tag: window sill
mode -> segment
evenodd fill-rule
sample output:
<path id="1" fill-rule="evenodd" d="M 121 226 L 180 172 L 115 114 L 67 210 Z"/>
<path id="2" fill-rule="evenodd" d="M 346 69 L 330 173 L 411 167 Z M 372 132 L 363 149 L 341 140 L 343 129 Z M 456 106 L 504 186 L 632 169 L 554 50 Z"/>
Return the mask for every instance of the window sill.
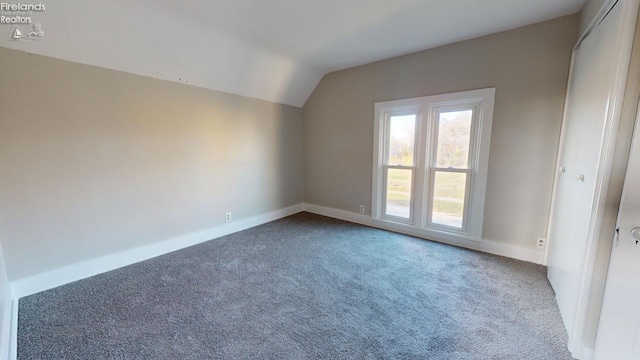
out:
<path id="1" fill-rule="evenodd" d="M 475 243 L 482 242 L 482 238 L 479 236 L 476 237 L 468 235 L 464 235 L 451 232 L 432 229 L 423 228 L 415 225 L 393 221 L 381 218 L 373 218 L 372 216 L 371 221 L 381 227 L 396 231 L 410 235 L 433 240 L 452 243 L 468 243 L 470 242 Z"/>

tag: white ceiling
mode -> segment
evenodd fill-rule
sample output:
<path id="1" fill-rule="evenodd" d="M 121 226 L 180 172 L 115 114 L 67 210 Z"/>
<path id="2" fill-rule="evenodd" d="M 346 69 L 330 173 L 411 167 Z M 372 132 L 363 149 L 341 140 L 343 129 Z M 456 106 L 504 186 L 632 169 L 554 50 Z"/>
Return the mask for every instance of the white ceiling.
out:
<path id="1" fill-rule="evenodd" d="M 0 46 L 17 49 L 61 59 L 118 70 L 301 107 L 323 75 L 333 71 L 437 46 L 514 28 L 578 12 L 585 0 L 262 0 L 108 0 L 38 0 L 46 4 L 45 12 L 33 14 L 33 20 L 42 24 L 46 36 L 38 42 L 13 41 L 9 39 L 10 25 L 4 25 L 6 36 L 0 36 Z"/>

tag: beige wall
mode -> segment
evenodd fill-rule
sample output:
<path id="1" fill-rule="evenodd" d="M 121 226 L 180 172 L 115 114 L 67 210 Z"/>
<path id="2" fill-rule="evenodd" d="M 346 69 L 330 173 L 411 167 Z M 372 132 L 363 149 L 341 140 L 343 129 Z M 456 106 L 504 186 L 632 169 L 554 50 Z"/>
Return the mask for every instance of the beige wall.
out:
<path id="1" fill-rule="evenodd" d="M 1 239 L 10 281 L 66 265 L 221 225 L 226 211 L 231 211 L 235 221 L 303 202 L 302 131 L 301 109 L 297 108 L 53 59 L 0 48 L 0 175 L 0 225 L 5 236 Z"/>
<path id="2" fill-rule="evenodd" d="M 586 0 L 584 5 L 580 13 L 579 26 L 579 30 L 578 35 L 582 34 L 586 29 L 591 22 L 596 16 L 600 9 L 607 0 Z"/>
<path id="3" fill-rule="evenodd" d="M 305 159 L 305 202 L 355 212 L 362 203 L 370 213 L 372 168 L 374 102 L 491 87 L 497 88 L 492 135 L 483 235 L 485 239 L 535 249 L 537 237 L 545 237 L 571 51 L 577 35 L 578 17 L 573 15 L 525 27 L 328 74 L 323 79 L 303 107 Z"/>

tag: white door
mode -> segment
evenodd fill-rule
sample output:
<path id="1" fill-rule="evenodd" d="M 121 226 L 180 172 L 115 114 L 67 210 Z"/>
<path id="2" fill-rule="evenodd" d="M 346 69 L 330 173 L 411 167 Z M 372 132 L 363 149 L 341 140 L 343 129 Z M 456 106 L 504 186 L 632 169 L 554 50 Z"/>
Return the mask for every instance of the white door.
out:
<path id="1" fill-rule="evenodd" d="M 609 14 L 588 36 L 575 51 L 572 77 L 563 134 L 563 142 L 558 171 L 553 212 L 549 236 L 550 242 L 548 265 L 548 277 L 556 293 L 559 308 L 570 339 L 582 336 L 573 332 L 576 327 L 578 304 L 583 292 L 582 283 L 583 269 L 589 250 L 587 242 L 594 202 L 596 180 L 612 87 L 615 74 L 616 65 L 617 39 L 620 33 L 623 13 L 622 6 L 618 3 Z"/>
<path id="2" fill-rule="evenodd" d="M 618 220 L 618 228 L 619 234 L 614 242 L 606 283 L 605 292 L 596 342 L 595 359 L 606 360 L 610 359 L 623 360 L 640 360 L 640 246 L 639 242 L 640 238 L 640 121 L 636 120 L 636 127 L 626 175 L 623 195 Z M 633 229 L 637 229 L 635 237 L 631 234 Z"/>

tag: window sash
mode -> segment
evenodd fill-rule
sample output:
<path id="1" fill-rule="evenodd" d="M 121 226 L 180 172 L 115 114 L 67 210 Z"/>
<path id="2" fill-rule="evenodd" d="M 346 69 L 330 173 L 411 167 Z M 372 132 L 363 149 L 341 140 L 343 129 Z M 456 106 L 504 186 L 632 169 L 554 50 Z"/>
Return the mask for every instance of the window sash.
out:
<path id="1" fill-rule="evenodd" d="M 386 219 L 410 224 L 414 224 L 414 212 L 416 179 L 416 166 L 390 165 L 383 165 L 382 168 L 383 175 L 382 200 L 382 211 L 381 216 Z M 388 193 L 388 177 L 389 169 L 398 169 L 411 171 L 411 184 L 409 204 L 409 217 L 407 218 L 387 214 Z"/>
<path id="2" fill-rule="evenodd" d="M 380 168 L 382 172 L 382 191 L 381 211 L 380 216 L 385 219 L 408 224 L 414 224 L 414 207 L 416 196 L 416 183 L 417 157 L 419 153 L 419 137 L 420 139 L 419 126 L 421 121 L 419 111 L 413 107 L 412 109 L 398 110 L 384 113 L 383 130 L 383 153 L 382 164 Z M 409 115 L 415 115 L 413 143 L 413 165 L 389 164 L 391 139 L 391 123 L 392 117 L 401 116 L 405 116 Z M 401 169 L 411 171 L 411 183 L 409 207 L 409 217 L 407 218 L 387 214 L 388 193 L 388 177 L 389 169 Z"/>
<path id="3" fill-rule="evenodd" d="M 429 197 L 426 202 L 427 206 L 425 227 L 445 230 L 463 234 L 468 233 L 469 215 L 471 200 L 471 192 L 473 172 L 471 169 L 440 168 L 436 167 L 431 167 L 429 170 L 429 188 L 428 195 Z M 433 208 L 435 200 L 435 177 L 437 172 L 444 173 L 462 173 L 466 174 L 465 189 L 461 228 L 446 225 L 433 222 Z"/>
<path id="4" fill-rule="evenodd" d="M 479 104 L 472 102 L 468 102 L 465 104 L 457 105 L 439 106 L 434 108 L 428 121 L 433 129 L 433 134 L 427 137 L 427 141 L 430 145 L 428 151 L 429 167 L 438 167 L 437 163 L 438 157 L 438 147 L 440 128 L 439 122 L 441 113 L 471 110 L 472 114 L 469 143 L 469 150 L 466 168 L 450 168 L 453 169 L 475 169 L 477 161 L 477 141 L 479 128 L 478 127 L 478 118 Z"/>
<path id="5" fill-rule="evenodd" d="M 420 136 L 419 131 L 420 117 L 418 111 L 394 111 L 392 112 L 386 112 L 384 115 L 384 127 L 383 125 L 384 132 L 383 153 L 383 157 L 382 161 L 383 165 L 394 166 L 396 165 L 401 166 L 406 166 L 408 165 L 392 164 L 389 163 L 390 154 L 391 132 L 391 117 L 414 115 L 415 117 L 414 130 L 414 134 L 413 155 L 412 153 L 413 162 L 412 166 L 415 167 L 416 165 L 416 159 L 418 152 L 418 140 Z"/>
<path id="6" fill-rule="evenodd" d="M 426 179 L 426 195 L 422 205 L 425 210 L 425 215 L 423 220 L 424 228 L 430 228 L 463 234 L 464 235 L 469 234 L 469 221 L 472 195 L 473 175 L 476 168 L 477 160 L 478 117 L 479 104 L 470 101 L 457 104 L 432 107 L 428 120 L 429 126 L 432 130 L 432 135 L 427 135 L 426 140 L 428 144 L 426 148 L 428 162 L 424 170 L 427 174 Z M 438 159 L 438 150 L 440 126 L 440 114 L 444 112 L 464 111 L 471 110 L 472 114 L 469 142 L 469 150 L 467 164 L 467 168 L 438 167 L 437 163 Z M 462 173 L 466 173 L 465 195 L 464 200 L 462 226 L 459 228 L 433 222 L 433 208 L 435 200 L 435 177 L 437 172 Z"/>

